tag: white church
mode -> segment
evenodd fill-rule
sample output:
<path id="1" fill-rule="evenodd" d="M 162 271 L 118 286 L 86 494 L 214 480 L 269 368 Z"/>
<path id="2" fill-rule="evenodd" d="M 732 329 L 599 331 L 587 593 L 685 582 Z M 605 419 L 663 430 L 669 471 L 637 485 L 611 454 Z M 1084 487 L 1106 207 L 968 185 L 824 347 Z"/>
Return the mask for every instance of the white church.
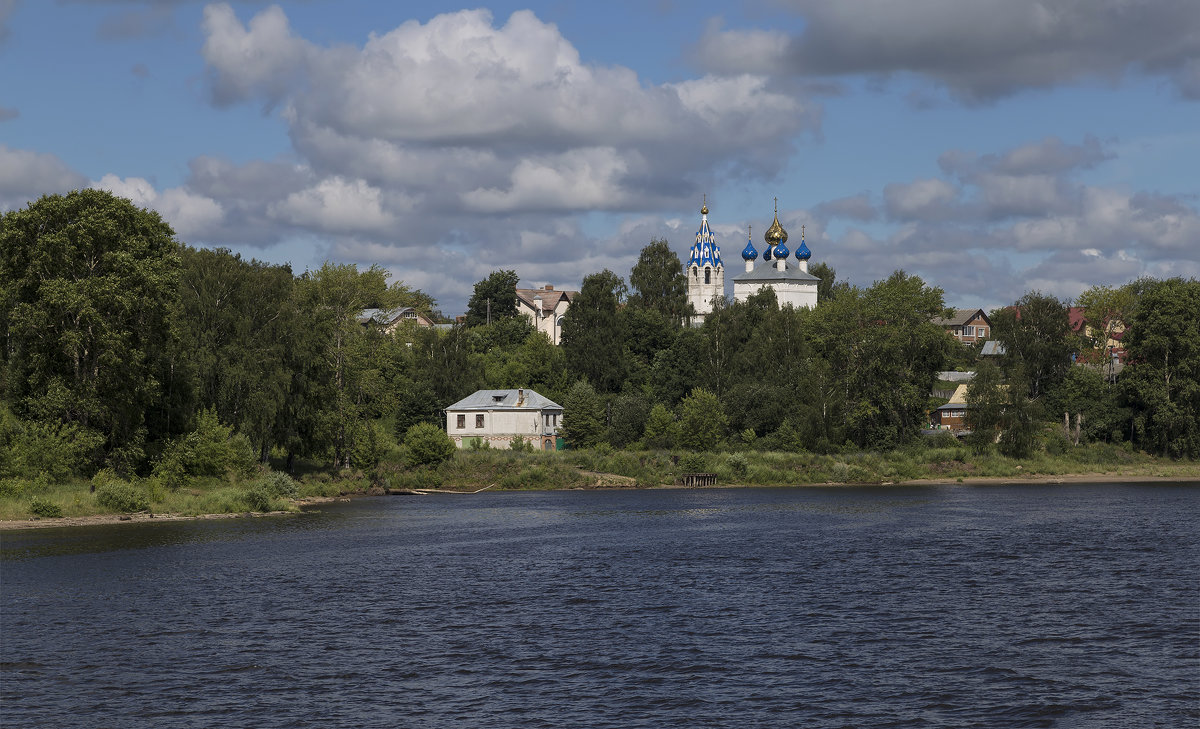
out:
<path id="1" fill-rule="evenodd" d="M 763 262 L 757 266 L 758 253 L 748 233 L 748 241 L 742 253 L 746 269 L 733 277 L 735 301 L 742 302 L 765 287 L 773 289 L 779 305 L 814 308 L 817 304 L 817 289 L 819 278 L 808 272 L 808 264 L 811 254 L 803 238 L 795 252 L 795 263 L 789 263 L 788 258 L 792 254 L 786 244 L 789 235 L 778 221 L 777 201 L 774 220 L 764 235 Z M 701 224 L 687 264 L 688 298 L 697 315 L 697 322 L 713 311 L 715 299 L 725 297 L 725 271 L 719 246 L 708 224 L 708 208 L 706 202 L 701 207 Z"/>

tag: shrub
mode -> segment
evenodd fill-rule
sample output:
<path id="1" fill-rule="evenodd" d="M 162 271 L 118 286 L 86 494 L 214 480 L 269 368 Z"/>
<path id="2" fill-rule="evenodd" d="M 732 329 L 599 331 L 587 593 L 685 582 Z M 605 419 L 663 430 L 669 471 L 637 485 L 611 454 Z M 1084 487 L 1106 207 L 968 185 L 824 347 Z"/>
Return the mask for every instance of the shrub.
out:
<path id="1" fill-rule="evenodd" d="M 21 496 L 26 489 L 26 482 L 20 479 L 12 478 L 7 479 L 0 479 L 0 497 L 16 498 Z"/>
<path id="2" fill-rule="evenodd" d="M 245 501 L 252 511 L 261 512 L 269 512 L 275 510 L 275 505 L 272 493 L 269 486 L 260 481 L 246 491 L 244 497 Z"/>
<path id="3" fill-rule="evenodd" d="M 441 427 L 428 423 L 419 423 L 410 427 L 405 434 L 404 446 L 408 449 L 410 465 L 434 465 L 445 461 L 451 458 L 457 450 L 454 443 Z"/>
<path id="4" fill-rule="evenodd" d="M 749 465 L 746 456 L 740 453 L 734 453 L 727 457 L 726 464 L 732 474 L 739 478 L 743 477 L 748 473 Z"/>
<path id="5" fill-rule="evenodd" d="M 704 456 L 699 453 L 689 453 L 680 458 L 678 465 L 678 471 L 681 473 L 700 473 L 705 472 L 706 464 Z"/>
<path id="6" fill-rule="evenodd" d="M 359 422 L 352 427 L 353 442 L 350 455 L 352 464 L 355 468 L 364 469 L 371 469 L 378 465 L 393 444 L 392 440 L 383 426 L 376 422 Z"/>
<path id="7" fill-rule="evenodd" d="M 527 440 L 519 435 L 515 435 L 510 442 L 510 450 L 519 453 L 534 453 L 534 447 L 532 441 Z"/>
<path id="8" fill-rule="evenodd" d="M 133 485 L 118 479 L 105 480 L 105 481 L 96 488 L 95 496 L 98 504 L 110 510 L 125 513 L 129 513 L 147 510 L 149 506 L 149 501 L 147 495 Z"/>
<path id="9" fill-rule="evenodd" d="M 192 477 L 216 477 L 232 475 L 247 476 L 254 471 L 256 460 L 253 447 L 246 436 L 232 433 L 232 428 L 221 424 L 214 410 L 206 409 L 198 415 L 195 429 L 167 446 L 153 472 L 162 479 L 169 488 L 176 488 L 185 483 Z"/>
<path id="10" fill-rule="evenodd" d="M 59 518 L 63 516 L 62 508 L 59 505 L 35 495 L 31 498 L 29 510 L 33 515 L 48 518 Z"/>
<path id="11" fill-rule="evenodd" d="M 288 474 L 277 471 L 271 471 L 256 481 L 254 485 L 263 487 L 271 497 L 296 498 L 299 492 L 298 485 Z"/>

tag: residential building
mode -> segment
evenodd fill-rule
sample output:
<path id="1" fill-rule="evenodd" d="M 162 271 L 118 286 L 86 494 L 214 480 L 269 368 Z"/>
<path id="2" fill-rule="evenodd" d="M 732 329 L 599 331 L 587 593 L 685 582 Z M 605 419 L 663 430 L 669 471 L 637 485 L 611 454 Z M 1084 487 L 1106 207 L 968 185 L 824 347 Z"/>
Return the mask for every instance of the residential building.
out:
<path id="1" fill-rule="evenodd" d="M 578 295 L 579 291 L 559 290 L 548 284 L 542 289 L 516 289 L 517 311 L 531 320 L 536 330 L 545 333 L 552 343 L 556 345 L 560 344 L 563 318 L 572 300 Z"/>
<path id="2" fill-rule="evenodd" d="M 436 325 L 429 317 L 412 307 L 403 307 L 398 309 L 384 310 L 375 308 L 363 310 L 357 317 L 357 321 L 364 326 L 372 322 L 382 327 L 383 331 L 390 333 L 394 332 L 400 325 L 405 323 L 425 328 L 431 328 Z"/>
<path id="3" fill-rule="evenodd" d="M 967 409 L 966 396 L 968 384 L 964 383 L 958 385 L 946 404 L 939 407 L 931 413 L 931 421 L 934 426 L 955 431 L 967 429 Z"/>
<path id="4" fill-rule="evenodd" d="M 563 407 L 528 388 L 518 389 L 480 390 L 446 408 L 446 432 L 459 448 L 485 444 L 492 448 L 509 449 L 514 438 L 518 436 L 531 443 L 539 450 L 556 450 L 560 448 L 559 430 L 561 426 Z"/>
<path id="5" fill-rule="evenodd" d="M 981 309 L 956 309 L 951 317 L 935 317 L 932 321 L 935 325 L 942 326 L 952 337 L 965 344 L 973 344 L 990 338 L 992 327 L 989 316 Z"/>

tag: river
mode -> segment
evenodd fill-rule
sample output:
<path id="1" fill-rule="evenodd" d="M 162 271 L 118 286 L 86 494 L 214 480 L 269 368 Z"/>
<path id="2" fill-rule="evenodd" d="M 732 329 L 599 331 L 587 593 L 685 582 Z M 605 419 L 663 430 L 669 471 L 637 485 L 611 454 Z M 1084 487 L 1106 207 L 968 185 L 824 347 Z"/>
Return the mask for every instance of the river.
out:
<path id="1" fill-rule="evenodd" d="M 1179 727 L 1200 725 L 1200 485 L 1196 484 L 1025 485 L 526 492 L 364 498 L 289 517 L 129 524 L 0 533 L 0 727 L 622 727 Z"/>

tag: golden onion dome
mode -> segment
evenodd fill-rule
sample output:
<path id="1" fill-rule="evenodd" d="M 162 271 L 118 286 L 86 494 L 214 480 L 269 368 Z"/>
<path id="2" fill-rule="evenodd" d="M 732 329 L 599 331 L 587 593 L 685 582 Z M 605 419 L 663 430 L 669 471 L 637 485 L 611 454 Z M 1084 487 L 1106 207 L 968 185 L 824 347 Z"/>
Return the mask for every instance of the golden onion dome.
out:
<path id="1" fill-rule="evenodd" d="M 788 235 L 786 231 L 778 221 L 778 217 L 776 212 L 773 222 L 764 234 L 764 240 L 769 246 L 773 247 L 787 241 Z"/>
<path id="2" fill-rule="evenodd" d="M 702 205 L 701 211 L 700 211 L 702 215 L 707 215 L 709 212 L 706 202 L 706 194 Z"/>

